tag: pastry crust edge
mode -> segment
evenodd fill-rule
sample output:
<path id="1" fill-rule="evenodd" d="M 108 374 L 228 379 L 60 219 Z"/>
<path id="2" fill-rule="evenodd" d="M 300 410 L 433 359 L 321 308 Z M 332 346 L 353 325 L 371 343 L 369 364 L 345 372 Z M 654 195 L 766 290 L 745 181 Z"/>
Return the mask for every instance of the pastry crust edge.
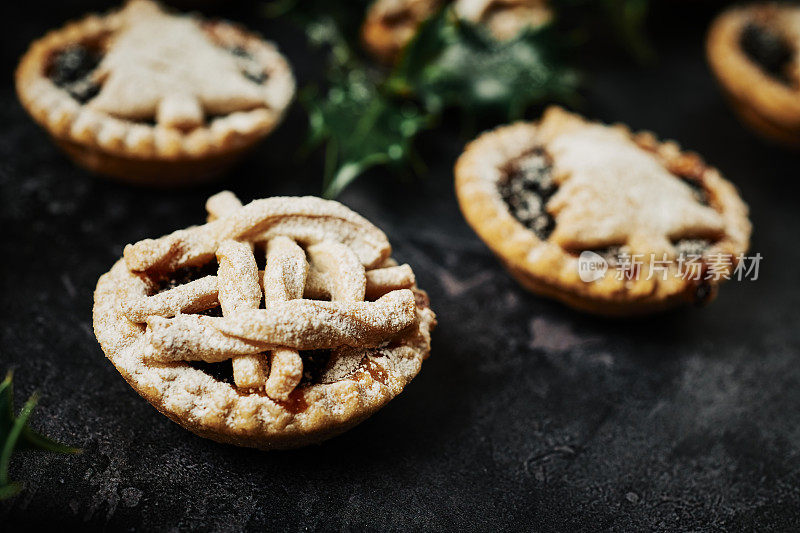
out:
<path id="1" fill-rule="evenodd" d="M 791 147 L 800 148 L 800 98 L 797 91 L 791 89 L 770 76 L 744 54 L 740 45 L 741 31 L 760 9 L 791 9 L 791 7 L 768 3 L 732 7 L 713 19 L 706 41 L 706 53 L 709 64 L 719 84 L 742 121 L 763 136 Z"/>
<path id="2" fill-rule="evenodd" d="M 138 279 L 120 258 L 98 281 L 94 294 L 93 321 L 94 332 L 106 356 L 134 390 L 172 421 L 198 435 L 218 442 L 266 450 L 295 448 L 318 443 L 336 436 L 361 423 L 400 393 L 420 371 L 422 363 L 430 354 L 430 331 L 436 324 L 435 314 L 430 308 L 417 306 L 417 327 L 423 346 L 406 344 L 396 348 L 386 348 L 396 357 L 408 359 L 411 365 L 380 365 L 381 358 L 370 359 L 387 375 L 386 383 L 374 379 L 370 373 L 362 371 L 354 379 L 348 378 L 328 384 L 314 384 L 305 390 L 313 390 L 307 410 L 295 413 L 263 394 L 238 394 L 231 385 L 221 382 L 183 363 L 147 364 L 142 357 L 145 345 L 143 326 L 131 322 L 121 314 L 119 303 L 131 289 L 131 282 Z M 189 376 L 193 373 L 204 374 L 203 385 L 224 393 L 231 403 L 215 413 L 199 416 L 192 412 L 199 405 L 192 403 L 189 409 L 178 409 L 171 400 L 177 395 L 200 396 L 203 392 L 188 390 L 190 378 L 181 379 L 179 372 Z M 347 401 L 343 404 L 337 401 L 345 394 Z"/>
<path id="3" fill-rule="evenodd" d="M 696 301 L 696 293 L 700 285 L 710 292 L 705 302 L 711 301 L 716 295 L 719 281 L 698 282 L 676 278 L 671 269 L 665 282 L 659 279 L 623 281 L 610 274 L 598 281 L 587 283 L 580 280 L 576 258 L 556 245 L 539 239 L 510 213 L 497 188 L 497 179 L 501 176 L 500 167 L 536 144 L 538 122 L 516 122 L 484 133 L 468 144 L 455 165 L 455 189 L 460 208 L 468 224 L 499 258 L 512 275 L 530 291 L 562 302 L 570 307 L 600 315 L 618 317 L 653 313 Z M 723 178 L 717 170 L 703 163 L 704 169 L 700 179 L 708 192 L 712 193 L 725 223 L 725 236 L 710 248 L 709 253 L 724 253 L 734 255 L 747 252 L 751 230 L 747 207 L 732 184 Z M 700 158 L 691 152 L 682 151 L 676 143 L 669 141 L 659 142 L 648 132 L 633 134 L 625 125 L 607 126 L 624 131 L 639 145 L 656 143 L 653 154 L 664 162 L 687 156 Z M 555 114 L 573 121 L 576 116 L 556 106 L 552 106 L 542 115 Z"/>
<path id="4" fill-rule="evenodd" d="M 124 181 L 149 185 L 173 186 L 206 181 L 221 174 L 280 123 L 294 96 L 295 82 L 289 64 L 273 44 L 238 26 L 219 21 L 212 23 L 229 26 L 253 46 L 259 46 L 270 60 L 263 65 L 270 68 L 269 83 L 273 83 L 271 107 L 232 113 L 187 133 L 176 129 L 149 125 L 121 119 L 92 110 L 76 101 L 64 90 L 55 85 L 43 72 L 51 53 L 72 43 L 101 36 L 114 28 L 117 12 L 113 11 L 105 15 L 90 14 L 79 20 L 70 22 L 32 42 L 15 71 L 15 82 L 18 98 L 31 117 L 49 133 L 59 147 L 78 164 L 94 172 Z"/>

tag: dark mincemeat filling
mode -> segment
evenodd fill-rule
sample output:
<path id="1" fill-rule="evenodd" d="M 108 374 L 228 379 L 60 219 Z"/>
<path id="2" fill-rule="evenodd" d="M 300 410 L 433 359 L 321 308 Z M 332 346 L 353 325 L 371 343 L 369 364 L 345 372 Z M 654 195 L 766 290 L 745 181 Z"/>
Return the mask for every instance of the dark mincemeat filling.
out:
<path id="1" fill-rule="evenodd" d="M 92 79 L 92 74 L 101 61 L 104 55 L 100 46 L 76 43 L 52 54 L 45 72 L 54 84 L 68 92 L 78 103 L 85 104 L 97 95 L 101 89 L 101 85 Z M 249 65 L 241 69 L 242 76 L 254 83 L 261 85 L 265 83 L 269 76 L 255 61 L 254 57 L 242 46 L 235 46 L 224 49 L 235 56 L 248 60 Z M 154 120 L 141 122 L 154 124 Z"/>
<path id="2" fill-rule="evenodd" d="M 558 189 L 552 179 L 552 162 L 549 155 L 542 148 L 537 148 L 513 161 L 505 168 L 505 179 L 499 183 L 500 194 L 507 205 L 512 215 L 542 240 L 546 240 L 554 229 L 555 221 L 545 208 L 548 201 Z M 686 257 L 703 254 L 711 245 L 711 240 L 688 238 L 672 241 L 678 254 Z M 697 202 L 705 206 L 709 206 L 709 196 L 702 184 L 695 179 L 677 176 L 690 187 Z M 623 246 L 611 246 L 601 249 L 590 250 L 605 258 L 612 267 L 619 265 L 619 258 L 623 250 Z"/>
<path id="3" fill-rule="evenodd" d="M 557 187 L 552 179 L 552 164 L 550 156 L 541 148 L 537 148 L 509 163 L 505 171 L 505 178 L 499 183 L 499 190 L 512 215 L 542 240 L 546 240 L 550 235 L 555 225 L 553 218 L 545 209 L 547 202 L 556 191 Z"/>
<path id="4" fill-rule="evenodd" d="M 790 82 L 786 68 L 794 54 L 793 49 L 787 41 L 776 32 L 766 27 L 752 23 L 750 23 L 742 30 L 740 41 L 741 48 L 749 58 L 760 66 L 763 70 L 782 82 L 786 83 Z"/>
<path id="5" fill-rule="evenodd" d="M 702 256 L 711 245 L 713 243 L 707 239 L 691 238 L 685 238 L 672 241 L 674 247 L 678 256 L 686 257 L 697 256 Z M 703 206 L 710 207 L 710 200 L 708 192 L 703 186 L 701 182 L 693 178 L 677 175 L 683 182 L 691 188 L 695 200 Z"/>
<path id="6" fill-rule="evenodd" d="M 76 100 L 81 103 L 86 103 L 99 93 L 100 85 L 91 79 L 91 75 L 101 61 L 103 55 L 99 49 L 81 44 L 75 44 L 53 54 L 45 72 L 55 85 L 64 89 Z"/>
<path id="7" fill-rule="evenodd" d="M 331 355 L 331 350 L 311 350 L 307 351 L 300 351 L 299 353 L 303 362 L 303 376 L 298 386 L 310 385 L 321 382 L 321 377 L 327 365 Z M 192 361 L 186 362 L 192 367 L 205 373 L 218 381 L 234 385 L 233 371 L 231 359 L 215 363 L 209 363 L 201 361 Z"/>
<path id="8" fill-rule="evenodd" d="M 698 256 L 702 256 L 711 245 L 711 241 L 704 239 L 695 239 L 687 238 L 672 241 L 677 256 L 686 259 L 691 259 Z M 621 260 L 624 253 L 628 253 L 622 245 L 614 245 L 598 249 L 588 250 L 597 254 L 607 261 L 610 268 L 615 268 L 623 264 Z M 628 256 L 627 261 L 641 261 L 648 258 L 635 257 L 635 258 Z M 581 252 L 575 252 L 576 256 Z M 656 259 L 661 259 L 657 256 Z"/>
<path id="9" fill-rule="evenodd" d="M 242 75 L 249 80 L 257 84 L 261 85 L 267 80 L 268 76 L 264 71 L 258 70 L 252 70 L 248 69 L 246 70 L 242 70 Z"/>
<path id="10" fill-rule="evenodd" d="M 701 204 L 708 207 L 710 205 L 709 200 L 708 194 L 702 184 L 695 180 L 679 176 L 684 183 L 689 186 L 692 190 L 693 195 L 696 201 Z"/>
<path id="11" fill-rule="evenodd" d="M 268 79 L 268 75 L 260 66 L 256 64 L 255 59 L 249 51 L 243 47 L 238 45 L 225 49 L 230 53 L 235 56 L 248 60 L 251 64 L 246 67 L 241 69 L 241 74 L 246 78 L 254 83 L 261 85 Z"/>
<path id="12" fill-rule="evenodd" d="M 614 245 L 598 249 L 594 249 L 590 250 L 590 251 L 599 255 L 605 259 L 610 267 L 617 267 L 620 263 L 620 258 L 623 253 L 623 247 L 620 245 Z"/>
<path id="13" fill-rule="evenodd" d="M 218 263 L 214 260 L 204 265 L 197 267 L 185 267 L 153 280 L 148 295 L 158 294 L 209 275 L 216 275 L 218 270 Z M 321 378 L 328 365 L 331 355 L 331 350 L 324 349 L 320 350 L 308 350 L 299 352 L 303 362 L 303 376 L 298 386 L 309 385 L 321 382 Z M 200 370 L 217 380 L 234 385 L 231 359 L 217 363 L 210 363 L 199 361 L 193 361 L 187 362 L 191 367 Z M 222 309 L 218 306 L 196 314 L 218 317 L 222 316 Z M 266 254 L 255 254 L 258 257 Z"/>
<path id="14" fill-rule="evenodd" d="M 187 364 L 193 368 L 201 371 L 218 381 L 234 385 L 233 372 L 232 363 L 230 359 L 222 362 L 213 363 L 209 363 L 201 361 L 188 361 Z"/>
<path id="15" fill-rule="evenodd" d="M 712 243 L 706 239 L 691 239 L 688 238 L 684 239 L 678 239 L 672 243 L 675 248 L 677 255 L 686 258 L 690 258 L 693 256 L 702 256 Z"/>
<path id="16" fill-rule="evenodd" d="M 179 286 L 209 275 L 216 275 L 218 270 L 218 264 L 215 260 L 198 267 L 185 267 L 177 270 L 167 275 L 154 279 L 148 292 L 150 296 L 161 293 Z M 222 312 L 221 307 L 218 306 L 196 313 L 202 315 L 216 317 L 222 317 Z"/>
<path id="17" fill-rule="evenodd" d="M 209 275 L 217 275 L 218 269 L 218 264 L 215 260 L 198 267 L 187 267 L 181 268 L 162 276 L 153 279 L 151 283 L 151 288 L 148 292 L 149 296 L 161 293 L 181 285 L 183 285 Z"/>
<path id="18" fill-rule="evenodd" d="M 303 362 L 303 376 L 298 386 L 307 385 L 321 382 L 321 377 L 329 362 L 331 355 L 331 350 L 327 349 L 300 351 L 299 353 Z"/>

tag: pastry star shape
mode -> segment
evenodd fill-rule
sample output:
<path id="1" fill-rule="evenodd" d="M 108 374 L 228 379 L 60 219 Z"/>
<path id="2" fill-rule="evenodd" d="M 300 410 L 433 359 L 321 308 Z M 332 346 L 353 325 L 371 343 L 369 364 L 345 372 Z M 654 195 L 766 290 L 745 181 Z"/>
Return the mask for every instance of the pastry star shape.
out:
<path id="1" fill-rule="evenodd" d="M 119 14 L 122 28 L 114 35 L 107 52 L 95 73 L 96 81 L 103 84 L 100 92 L 88 105 L 97 110 L 125 119 L 154 119 L 161 125 L 186 129 L 202 125 L 205 114 L 226 114 L 265 106 L 265 97 L 261 87 L 242 76 L 239 60 L 235 56 L 212 42 L 194 18 L 166 14 L 154 3 L 147 0 L 133 0 Z"/>
<path id="2" fill-rule="evenodd" d="M 560 188 L 547 204 L 547 209 L 557 223 L 550 239 L 566 250 L 583 250 L 628 244 L 633 253 L 675 254 L 672 241 L 684 238 L 716 238 L 723 234 L 724 224 L 721 215 L 714 210 L 699 203 L 688 185 L 665 169 L 657 159 L 637 146 L 621 132 L 599 126 L 587 126 L 555 137 L 548 146 L 555 162 L 554 179 Z"/>

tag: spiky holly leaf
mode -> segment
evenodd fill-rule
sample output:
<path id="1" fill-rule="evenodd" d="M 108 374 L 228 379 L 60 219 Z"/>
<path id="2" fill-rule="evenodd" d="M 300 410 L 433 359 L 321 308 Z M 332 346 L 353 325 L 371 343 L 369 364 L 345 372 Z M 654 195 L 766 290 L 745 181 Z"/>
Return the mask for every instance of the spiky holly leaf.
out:
<path id="1" fill-rule="evenodd" d="M 325 144 L 325 168 L 323 180 L 323 197 L 335 198 L 345 187 L 370 167 L 381 165 L 402 166 L 403 161 L 413 161 L 412 145 L 414 136 L 430 123 L 430 117 L 424 115 L 416 105 L 393 97 L 384 91 L 381 83 L 385 74 L 361 62 L 353 52 L 351 45 L 342 34 L 341 27 L 330 17 L 322 17 L 306 24 L 306 33 L 311 45 L 328 48 L 328 90 L 323 96 L 313 87 L 306 88 L 299 98 L 307 109 L 309 120 L 308 149 Z"/>
<path id="2" fill-rule="evenodd" d="M 417 133 L 429 125 L 432 119 L 411 102 L 398 100 L 385 93 L 361 70 L 353 70 L 345 77 L 332 85 L 322 99 L 316 98 L 314 92 L 307 93 L 303 99 L 309 114 L 311 145 L 326 144 L 325 169 L 323 195 L 329 198 L 335 197 L 351 182 L 369 168 L 378 165 L 398 165 L 412 158 L 413 140 Z"/>
<path id="3" fill-rule="evenodd" d="M 444 9 L 424 23 L 404 51 L 400 63 L 390 79 L 389 87 L 398 93 L 419 97 L 430 112 L 437 113 L 446 107 L 458 107 L 469 113 L 494 113 L 505 119 L 517 118 L 532 104 L 555 101 L 570 101 L 576 99 L 577 74 L 559 61 L 559 40 L 550 27 L 529 28 L 510 40 L 498 41 L 483 27 L 460 19 L 449 9 Z"/>

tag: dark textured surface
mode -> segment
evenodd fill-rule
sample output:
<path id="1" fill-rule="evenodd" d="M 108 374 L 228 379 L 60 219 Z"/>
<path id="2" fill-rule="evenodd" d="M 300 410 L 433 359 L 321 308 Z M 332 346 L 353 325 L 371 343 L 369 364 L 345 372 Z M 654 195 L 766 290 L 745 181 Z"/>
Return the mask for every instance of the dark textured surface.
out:
<path id="1" fill-rule="evenodd" d="M 689 9 L 695 3 L 667 2 L 659 10 L 655 34 L 661 62 L 644 70 L 620 59 L 592 58 L 585 111 L 589 116 L 651 130 L 700 152 L 737 184 L 751 207 L 755 231 L 752 248 L 765 256 L 759 281 L 727 284 L 714 304 L 639 321 L 609 322 L 576 313 L 521 291 L 463 221 L 453 196 L 451 166 L 462 145 L 458 123 L 427 135 L 420 144 L 431 171 L 422 181 L 403 185 L 380 169 L 355 184 L 340 199 L 387 231 L 399 259 L 412 264 L 440 319 L 432 356 L 406 391 L 367 423 L 321 446 L 284 453 L 263 453 L 219 445 L 195 436 L 162 417 L 128 386 L 102 354 L 91 330 L 92 293 L 96 280 L 119 256 L 124 244 L 201 221 L 205 197 L 225 186 L 245 198 L 318 192 L 320 160 L 299 161 L 293 155 L 304 133 L 303 116 L 296 108 L 278 134 L 221 184 L 188 191 L 158 193 L 97 180 L 69 163 L 22 111 L 13 93 L 9 75 L 29 39 L 88 9 L 85 1 L 43 7 L 39 1 L 8 5 L 4 22 L 15 30 L 0 32 L 4 80 L 0 95 L 0 217 L 3 253 L 0 369 L 16 369 L 18 404 L 36 388 L 43 394 L 32 425 L 51 436 L 86 449 L 81 456 L 23 453 L 12 460 L 11 476 L 26 483 L 25 493 L 0 505 L 0 530 L 24 529 L 40 522 L 114 530 L 398 529 L 667 530 L 797 530 L 800 526 L 800 386 L 796 233 L 800 229 L 795 184 L 800 166 L 799 156 L 762 143 L 738 124 L 719 95 L 702 57 L 702 36 L 711 8 Z M 317 69 L 295 31 L 269 25 L 241 5 L 230 16 L 270 33 L 287 52 L 301 81 L 312 80 Z"/>

